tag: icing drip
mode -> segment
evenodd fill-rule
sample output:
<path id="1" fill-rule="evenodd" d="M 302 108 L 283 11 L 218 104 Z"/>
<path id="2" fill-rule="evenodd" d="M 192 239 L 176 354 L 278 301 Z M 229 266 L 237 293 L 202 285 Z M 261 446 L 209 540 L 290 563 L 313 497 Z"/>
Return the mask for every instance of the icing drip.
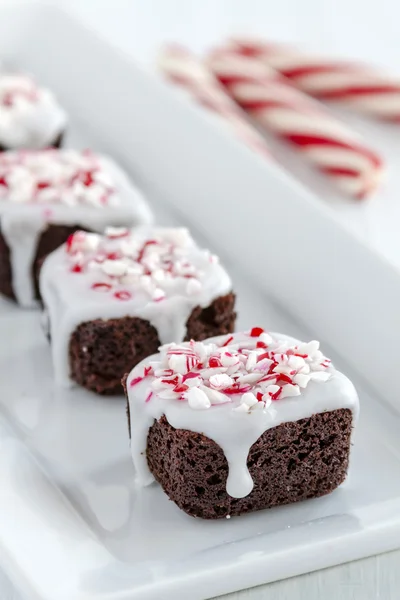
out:
<path id="1" fill-rule="evenodd" d="M 40 234 L 49 224 L 76 225 L 101 233 L 108 224 L 117 226 L 146 224 L 152 222 L 152 216 L 145 200 L 126 175 L 111 159 L 86 151 L 49 149 L 41 151 L 26 151 L 8 152 L 0 154 L 0 214 L 1 230 L 10 249 L 14 290 L 18 301 L 22 306 L 29 307 L 35 305 L 31 268 Z"/>
<path id="2" fill-rule="evenodd" d="M 283 423 L 310 417 L 314 414 L 346 407 L 352 410 L 354 423 L 358 413 L 358 398 L 353 385 L 344 375 L 335 370 L 330 361 L 320 351 L 318 342 L 303 343 L 280 334 L 267 334 L 260 328 L 254 328 L 249 332 L 214 338 L 202 343 L 192 341 L 181 345 L 173 344 L 160 348 L 160 354 L 150 357 L 135 367 L 128 377 L 127 384 L 131 426 L 131 452 L 139 483 L 145 486 L 153 481 L 146 459 L 146 447 L 148 432 L 154 421 L 164 415 L 173 427 L 203 434 L 214 441 L 222 448 L 228 463 L 227 493 L 234 498 L 246 497 L 253 490 L 253 482 L 247 467 L 247 458 L 251 447 L 264 432 Z"/>
<path id="3" fill-rule="evenodd" d="M 47 89 L 38 86 L 30 77 L 19 74 L 12 74 L 0 73 L 0 144 L 10 149 L 25 148 L 43 148 L 53 143 L 66 127 L 67 119 L 66 113 L 60 106 L 51 92 Z"/>
<path id="4" fill-rule="evenodd" d="M 68 355 L 70 337 L 80 323 L 97 319 L 122 318 L 126 316 L 139 317 L 147 320 L 156 328 L 162 344 L 183 340 L 186 334 L 186 323 L 193 309 L 198 306 L 206 308 L 217 298 L 231 292 L 231 280 L 216 258 L 206 250 L 199 249 L 185 229 L 139 227 L 132 231 L 125 228 L 108 227 L 104 236 L 79 232 L 70 237 L 67 243 L 47 258 L 41 270 L 40 283 L 41 294 L 48 312 L 51 332 L 53 361 L 56 381 L 62 385 L 70 385 Z"/>

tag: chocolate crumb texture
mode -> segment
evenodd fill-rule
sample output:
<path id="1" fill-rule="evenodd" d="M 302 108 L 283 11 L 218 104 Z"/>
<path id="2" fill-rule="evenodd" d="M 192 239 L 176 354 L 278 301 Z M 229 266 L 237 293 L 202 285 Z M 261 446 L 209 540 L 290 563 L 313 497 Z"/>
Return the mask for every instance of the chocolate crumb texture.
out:
<path id="1" fill-rule="evenodd" d="M 67 241 L 68 237 L 82 227 L 78 224 L 70 226 L 66 225 L 54 225 L 50 224 L 40 235 L 32 267 L 32 275 L 36 299 L 40 301 L 39 284 L 39 279 L 40 269 L 46 257 L 52 252 Z M 0 293 L 12 300 L 16 300 L 12 282 L 12 271 L 10 257 L 10 250 L 3 235 L 0 230 Z"/>
<path id="2" fill-rule="evenodd" d="M 102 320 L 98 319 L 83 323 L 72 334 L 69 346 L 70 377 L 79 384 L 87 389 L 103 395 L 124 393 L 121 378 L 146 357 L 156 353 L 161 344 L 156 329 L 146 320 L 136 317 L 126 317 L 119 319 Z M 195 307 L 186 324 L 187 332 L 186 339 L 202 340 L 208 337 L 225 334 L 233 332 L 236 317 L 235 308 L 235 295 L 230 293 L 216 299 L 206 308 Z"/>
<path id="3" fill-rule="evenodd" d="M 244 498 L 231 498 L 226 491 L 228 464 L 222 450 L 215 442 L 201 434 L 173 428 L 164 416 L 153 424 L 149 432 L 147 443 L 147 460 L 150 471 L 172 501 L 190 516 L 211 519 L 233 516 L 322 496 L 331 493 L 345 480 L 348 467 L 352 421 L 352 412 L 348 409 L 337 409 L 293 422 L 287 422 L 266 431 L 250 449 L 247 465 L 254 484 L 252 492 Z"/>

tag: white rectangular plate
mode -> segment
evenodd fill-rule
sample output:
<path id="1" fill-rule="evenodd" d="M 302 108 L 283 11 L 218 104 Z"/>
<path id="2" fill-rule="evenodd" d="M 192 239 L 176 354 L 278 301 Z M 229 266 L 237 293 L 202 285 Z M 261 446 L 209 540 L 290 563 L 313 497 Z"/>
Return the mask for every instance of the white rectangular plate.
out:
<path id="1" fill-rule="evenodd" d="M 349 479 L 343 487 L 328 497 L 218 522 L 197 521 L 181 512 L 156 485 L 143 490 L 135 489 L 133 469 L 130 458 L 124 400 L 120 398 L 100 398 L 83 390 L 64 391 L 54 387 L 48 345 L 41 330 L 39 313 L 20 311 L 4 302 L 0 306 L 0 350 L 1 411 L 0 428 L 0 536 L 1 556 L 8 571 L 28 595 L 43 600 L 86 600 L 98 598 L 148 600 L 201 599 L 320 568 L 397 547 L 400 532 L 400 443 L 397 436 L 399 417 L 391 409 L 375 402 L 359 383 L 362 408 Z M 240 327 L 247 328 L 257 322 L 307 340 L 309 336 L 263 297 L 259 291 L 234 270 L 235 288 L 239 295 Z M 337 360 L 338 366 L 348 373 L 348 368 Z"/>
<path id="2" fill-rule="evenodd" d="M 30 599 L 49 600 L 198 600 L 396 548 L 400 538 L 400 467 L 399 414 L 392 402 L 376 398 L 371 391 L 371 376 L 366 383 L 329 346 L 324 348 L 339 368 L 355 380 L 361 399 L 361 417 L 356 437 L 349 481 L 329 497 L 215 522 L 192 519 L 179 510 L 156 485 L 143 490 L 135 489 L 133 468 L 130 459 L 124 401 L 120 398 L 99 398 L 80 389 L 69 391 L 57 389 L 53 383 L 49 348 L 41 330 L 39 313 L 25 312 L 1 300 L 0 305 L 0 561 L 13 580 Z M 129 144 L 125 121 L 119 121 L 119 112 L 108 123 L 110 144 L 103 128 L 98 137 L 105 142 L 99 147 L 94 131 L 100 129 L 99 122 L 89 122 L 87 97 L 80 95 L 82 81 L 71 73 L 46 70 L 47 58 L 32 45 L 28 60 L 26 45 L 33 34 L 23 27 L 36 14 L 36 37 L 59 36 L 59 46 L 54 45 L 54 53 L 60 51 L 60 68 L 65 64 L 63 39 L 84 45 L 85 31 L 60 13 L 38 9 L 37 13 L 13 11 L 0 16 L 0 29 L 11 55 L 46 79 L 55 89 L 66 92 L 74 123 L 70 143 L 90 145 L 105 151 L 121 147 L 120 157 L 131 172 L 142 172 L 143 156 L 151 160 L 152 141 Z M 243 261 L 224 251 L 213 226 L 208 233 L 203 221 L 198 232 L 196 220 L 182 219 L 163 203 L 162 195 L 151 195 L 161 224 L 187 223 L 201 243 L 211 248 L 216 246 L 232 274 L 239 299 L 239 329 L 258 324 L 304 339 L 314 337 L 267 297 L 254 279 L 246 279 Z M 130 74 L 129 65 L 111 54 L 121 91 Z M 153 173 L 160 187 L 172 179 L 163 167 Z M 84 57 L 95 47 L 104 59 L 111 50 L 92 40 Z M 127 105 L 140 95 L 131 88 L 122 96 Z M 113 112 L 104 99 L 98 100 L 106 116 Z M 150 92 L 148 109 L 161 111 Z M 180 170 L 175 170 L 176 190 L 180 190 Z M 186 188 L 187 198 L 191 198 L 191 187 Z M 266 173 L 273 185 L 275 175 Z M 162 167 L 161 154 L 155 162 Z M 338 327 L 341 323 L 334 319 L 332 325 Z M 251 158 L 243 152 L 243 161 Z"/>

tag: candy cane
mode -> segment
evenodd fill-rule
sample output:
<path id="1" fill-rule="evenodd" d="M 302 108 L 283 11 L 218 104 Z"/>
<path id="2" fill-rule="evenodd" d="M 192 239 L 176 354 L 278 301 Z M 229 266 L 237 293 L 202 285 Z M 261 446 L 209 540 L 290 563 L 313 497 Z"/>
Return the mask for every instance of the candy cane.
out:
<path id="1" fill-rule="evenodd" d="M 212 53 L 208 60 L 208 65 L 214 74 L 240 106 L 264 127 L 293 145 L 315 166 L 324 173 L 332 177 L 343 192 L 361 199 L 368 195 L 379 183 L 382 173 L 382 163 L 380 157 L 359 142 L 357 136 L 323 110 L 320 105 L 297 90 L 278 74 L 258 60 L 238 55 L 232 48 L 223 48 Z"/>
<path id="2" fill-rule="evenodd" d="M 381 119 L 392 121 L 400 121 L 400 81 L 389 77 L 366 65 L 338 60 L 333 60 L 302 54 L 298 50 L 282 44 L 266 43 L 256 40 L 234 39 L 232 45 L 243 55 L 256 58 L 273 68 L 289 79 L 295 86 L 308 94 L 324 101 L 334 101 L 359 112 Z"/>
<path id="3" fill-rule="evenodd" d="M 247 122 L 246 117 L 205 65 L 185 48 L 175 44 L 165 45 L 160 54 L 158 63 L 160 69 L 168 80 L 177 85 L 187 92 L 191 98 L 214 113 L 222 124 L 226 125 L 243 141 L 252 149 L 272 160 L 267 144 L 262 136 Z"/>

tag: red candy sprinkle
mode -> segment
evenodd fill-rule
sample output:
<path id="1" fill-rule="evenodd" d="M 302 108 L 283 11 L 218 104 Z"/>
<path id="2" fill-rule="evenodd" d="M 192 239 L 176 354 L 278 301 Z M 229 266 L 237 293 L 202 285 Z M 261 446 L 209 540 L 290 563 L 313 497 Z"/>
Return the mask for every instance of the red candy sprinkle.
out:
<path id="1" fill-rule="evenodd" d="M 182 381 L 186 381 L 188 379 L 194 378 L 198 377 L 198 373 L 193 372 L 189 372 L 182 376 Z"/>
<path id="2" fill-rule="evenodd" d="M 158 244 L 156 240 L 149 240 L 145 242 L 143 246 L 139 252 L 137 259 L 137 262 L 141 262 L 143 258 L 146 248 L 150 245 Z"/>
<path id="3" fill-rule="evenodd" d="M 256 397 L 258 401 L 262 401 L 263 397 L 263 393 L 261 392 L 257 392 Z"/>
<path id="4" fill-rule="evenodd" d="M 119 230 L 115 232 L 108 232 L 106 236 L 110 239 L 118 239 L 127 237 L 131 234 L 128 228 L 116 228 Z"/>
<path id="5" fill-rule="evenodd" d="M 119 300 L 126 301 L 130 299 L 131 299 L 132 295 L 129 291 L 123 290 L 121 291 L 115 292 L 114 297 L 118 299 Z"/>
<path id="6" fill-rule="evenodd" d="M 113 288 L 112 287 L 110 284 L 102 282 L 98 282 L 100 283 L 93 283 L 91 287 L 93 290 L 105 292 L 109 291 Z"/>
<path id="7" fill-rule="evenodd" d="M 144 377 L 146 377 L 151 374 L 152 370 L 153 370 L 151 366 L 146 366 L 148 367 L 144 367 Z"/>
<path id="8" fill-rule="evenodd" d="M 130 387 L 133 387 L 142 381 L 144 379 L 141 377 L 137 377 L 133 379 L 132 379 L 130 383 Z"/>
<path id="9" fill-rule="evenodd" d="M 81 179 L 82 184 L 86 186 L 89 186 L 93 184 L 94 183 L 93 172 L 89 171 L 82 174 L 83 176 Z"/>
<path id="10" fill-rule="evenodd" d="M 71 252 L 74 239 L 74 234 L 72 234 L 68 236 L 66 243 L 66 248 L 68 253 Z"/>
<path id="11" fill-rule="evenodd" d="M 282 373 L 280 373 L 279 376 L 279 382 L 283 382 L 291 384 L 293 384 L 292 378 L 287 375 Z"/>
<path id="12" fill-rule="evenodd" d="M 153 395 L 153 393 L 154 392 L 150 391 L 147 396 L 145 400 L 145 403 L 148 403 L 151 399 Z"/>
<path id="13" fill-rule="evenodd" d="M 181 384 L 176 385 L 173 390 L 173 391 L 178 393 L 182 393 L 188 390 L 189 388 L 189 386 L 185 384 L 181 383 Z"/>
<path id="14" fill-rule="evenodd" d="M 121 258 L 121 254 L 118 252 L 110 252 L 106 254 L 106 258 L 109 260 L 118 260 Z"/>
<path id="15" fill-rule="evenodd" d="M 272 401 L 276 401 L 278 400 L 281 393 L 281 387 L 278 391 L 273 394 L 270 395 Z"/>
<path id="16" fill-rule="evenodd" d="M 217 368 L 222 366 L 222 364 L 220 360 L 218 358 L 214 357 L 210 357 L 209 362 L 210 369 L 211 368 Z"/>
<path id="17" fill-rule="evenodd" d="M 223 343 L 221 347 L 224 347 L 230 344 L 233 339 L 234 339 L 233 336 L 229 336 L 231 337 L 228 337 L 226 341 Z"/>
<path id="18" fill-rule="evenodd" d="M 37 182 L 36 186 L 37 190 L 40 190 L 45 189 L 50 187 L 50 183 L 48 182 Z"/>
<path id="19" fill-rule="evenodd" d="M 259 337 L 263 332 L 264 334 L 264 329 L 260 327 L 253 327 L 250 332 L 250 336 L 253 337 Z"/>
<path id="20" fill-rule="evenodd" d="M 267 348 L 267 344 L 265 342 L 259 341 L 258 341 L 256 345 L 256 348 Z"/>
<path id="21" fill-rule="evenodd" d="M 71 267 L 71 272 L 76 273 L 80 273 L 84 270 L 83 269 L 82 265 L 76 264 Z"/>

